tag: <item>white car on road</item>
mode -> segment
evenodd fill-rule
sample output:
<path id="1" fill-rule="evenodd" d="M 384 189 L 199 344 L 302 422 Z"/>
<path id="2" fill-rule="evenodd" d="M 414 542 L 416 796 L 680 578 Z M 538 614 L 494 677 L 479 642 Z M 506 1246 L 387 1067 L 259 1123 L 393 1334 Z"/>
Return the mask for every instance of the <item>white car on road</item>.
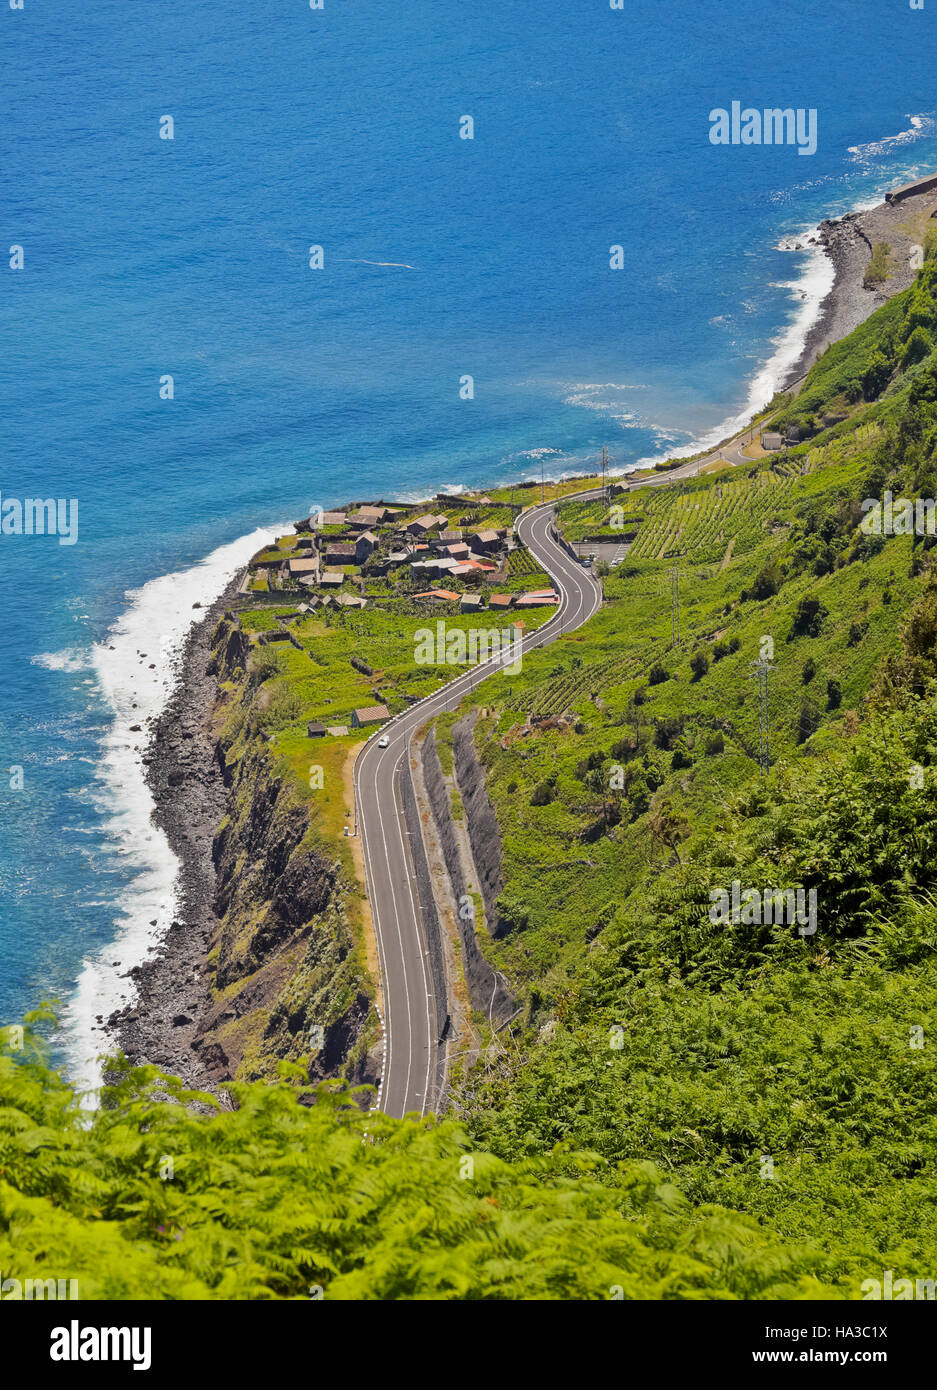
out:
<path id="1" fill-rule="evenodd" d="M 389 745 L 389 736 L 384 733 L 378 741 L 378 747 L 383 748 L 387 748 Z"/>

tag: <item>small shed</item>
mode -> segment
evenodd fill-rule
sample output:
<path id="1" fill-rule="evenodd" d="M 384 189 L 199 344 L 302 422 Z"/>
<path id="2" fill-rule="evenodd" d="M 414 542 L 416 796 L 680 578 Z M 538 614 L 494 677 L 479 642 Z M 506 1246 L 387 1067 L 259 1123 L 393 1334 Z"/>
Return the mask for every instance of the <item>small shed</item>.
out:
<path id="1" fill-rule="evenodd" d="M 319 562 L 318 558 L 303 558 L 301 559 L 291 559 L 288 566 L 290 575 L 295 577 L 313 575 L 319 570 Z"/>
<path id="2" fill-rule="evenodd" d="M 307 725 L 307 735 L 311 738 L 315 738 L 324 737 L 327 732 L 326 726 L 322 723 L 318 721 L 310 721 Z"/>
<path id="3" fill-rule="evenodd" d="M 762 434 L 761 441 L 762 448 L 769 452 L 773 452 L 779 450 L 783 447 L 783 439 L 781 434 L 777 432 L 766 432 Z"/>
<path id="4" fill-rule="evenodd" d="M 362 525 L 368 528 L 382 523 L 390 514 L 387 508 L 380 506 L 373 506 L 367 505 L 360 508 L 348 516 L 349 523 L 356 526 Z"/>
<path id="5" fill-rule="evenodd" d="M 377 544 L 377 537 L 369 530 L 359 535 L 356 540 L 354 546 L 355 558 L 358 563 L 362 563 L 369 558 Z"/>
<path id="6" fill-rule="evenodd" d="M 472 537 L 473 544 L 476 548 L 486 552 L 497 548 L 499 541 L 499 536 L 497 531 L 492 529 L 484 529 L 474 533 Z"/>
<path id="7" fill-rule="evenodd" d="M 380 724 L 390 719 L 390 713 L 384 704 L 352 710 L 351 725 L 355 728 L 367 727 L 373 725 Z"/>
<path id="8" fill-rule="evenodd" d="M 327 563 L 336 563 L 342 565 L 354 565 L 357 558 L 357 546 L 352 543 L 332 542 L 326 545 L 325 556 Z"/>

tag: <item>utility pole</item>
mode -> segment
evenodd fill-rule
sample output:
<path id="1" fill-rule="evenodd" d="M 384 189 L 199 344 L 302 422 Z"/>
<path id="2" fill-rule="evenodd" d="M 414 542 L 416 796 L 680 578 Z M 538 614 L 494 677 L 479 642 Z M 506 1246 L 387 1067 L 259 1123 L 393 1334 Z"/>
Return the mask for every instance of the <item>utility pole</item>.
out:
<path id="1" fill-rule="evenodd" d="M 672 644 L 674 649 L 678 647 L 679 639 L 679 567 L 673 567 L 670 572 L 671 580 L 672 622 Z"/>
<path id="2" fill-rule="evenodd" d="M 603 500 L 608 501 L 607 490 L 607 485 L 606 478 L 608 466 L 608 447 L 603 444 L 602 451 L 602 480 Z"/>
<path id="3" fill-rule="evenodd" d="M 775 668 L 774 664 L 762 658 L 751 663 L 755 669 L 752 674 L 757 677 L 759 689 L 759 765 L 763 774 L 767 774 L 770 768 L 769 719 L 769 672 Z"/>
<path id="4" fill-rule="evenodd" d="M 545 468 L 544 459 L 541 455 L 541 502 L 543 503 L 545 499 L 544 468 Z"/>

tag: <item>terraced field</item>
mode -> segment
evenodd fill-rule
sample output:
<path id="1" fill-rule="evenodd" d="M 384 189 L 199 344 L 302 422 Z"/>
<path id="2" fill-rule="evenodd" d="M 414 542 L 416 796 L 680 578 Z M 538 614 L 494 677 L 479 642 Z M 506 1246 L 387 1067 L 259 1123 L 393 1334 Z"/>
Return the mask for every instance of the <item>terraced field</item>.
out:
<path id="1" fill-rule="evenodd" d="M 657 491 L 646 503 L 645 519 L 629 552 L 629 559 L 658 560 L 689 556 L 695 561 L 715 561 L 723 556 L 730 539 L 734 539 L 733 553 L 740 556 L 749 553 L 763 541 L 775 523 L 781 524 L 785 513 L 794 499 L 798 482 L 810 469 L 809 459 L 807 463 L 791 461 L 777 468 L 750 476 L 730 477 L 706 489 L 677 492 L 670 489 Z"/>

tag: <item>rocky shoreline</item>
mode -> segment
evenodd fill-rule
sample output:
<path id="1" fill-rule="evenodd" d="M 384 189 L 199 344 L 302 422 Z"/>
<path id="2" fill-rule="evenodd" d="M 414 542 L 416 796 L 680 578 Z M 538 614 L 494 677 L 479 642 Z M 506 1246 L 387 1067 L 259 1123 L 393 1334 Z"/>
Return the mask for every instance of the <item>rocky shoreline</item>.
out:
<path id="1" fill-rule="evenodd" d="M 839 219 L 822 221 L 816 233 L 791 249 L 796 252 L 815 246 L 822 247 L 833 263 L 835 274 L 834 285 L 824 300 L 819 317 L 808 334 L 802 353 L 786 378 L 790 385 L 803 376 L 827 347 L 850 333 L 893 296 L 907 288 L 913 281 L 916 271 L 912 264 L 919 241 L 916 236 L 937 212 L 937 190 L 908 198 L 897 205 L 882 203 L 871 209 L 849 213 Z M 863 285 L 863 276 L 872 255 L 873 245 L 886 241 L 891 248 L 891 274 L 884 284 L 868 288 Z"/>
<path id="2" fill-rule="evenodd" d="M 163 942 L 146 962 L 127 973 L 136 987 L 136 999 L 106 1020 L 110 1042 L 132 1062 L 157 1064 L 193 1087 L 214 1092 L 215 1084 L 209 1060 L 199 1057 L 199 1029 L 212 1003 L 206 960 L 218 924 L 212 907 L 215 899 L 215 869 L 212 853 L 215 834 L 226 808 L 226 790 L 209 725 L 218 690 L 216 677 L 208 673 L 212 634 L 219 618 L 237 593 L 238 576 L 193 625 L 184 645 L 175 689 L 163 712 L 151 727 L 144 762 L 157 809 L 154 819 L 180 861 L 177 914 Z"/>

